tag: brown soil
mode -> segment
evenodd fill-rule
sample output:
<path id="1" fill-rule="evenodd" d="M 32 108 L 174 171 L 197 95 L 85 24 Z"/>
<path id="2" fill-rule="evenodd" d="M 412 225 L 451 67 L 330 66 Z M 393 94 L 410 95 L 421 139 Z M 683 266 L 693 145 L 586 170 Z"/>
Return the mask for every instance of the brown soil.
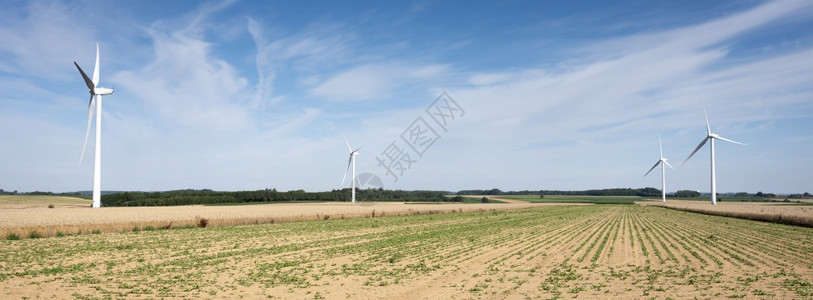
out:
<path id="1" fill-rule="evenodd" d="M 319 222 L 113 234 L 84 235 L 59 238 L 0 241 L 0 298 L 182 298 L 233 299 L 237 298 L 312 299 L 511 299 L 586 298 L 590 299 L 679 298 L 803 298 L 813 276 L 813 229 L 762 223 L 639 206 L 596 205 L 592 206 L 553 206 L 507 212 L 492 212 Z M 60 271 L 46 271 L 60 265 Z M 80 264 L 79 271 L 70 268 Z"/>

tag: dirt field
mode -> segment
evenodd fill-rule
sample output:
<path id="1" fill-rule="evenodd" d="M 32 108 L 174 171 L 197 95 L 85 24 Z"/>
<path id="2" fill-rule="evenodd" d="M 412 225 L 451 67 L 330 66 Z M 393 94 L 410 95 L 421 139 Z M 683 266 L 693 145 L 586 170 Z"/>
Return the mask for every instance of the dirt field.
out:
<path id="1" fill-rule="evenodd" d="M 693 212 L 763 221 L 767 221 L 802 226 L 813 227 L 813 206 L 807 205 L 801 205 L 794 203 L 772 202 L 718 202 L 717 205 L 712 205 L 707 201 L 668 200 L 667 202 L 653 201 L 647 201 L 635 202 L 640 205 L 646 205 L 661 206 Z"/>
<path id="2" fill-rule="evenodd" d="M 776 298 L 809 298 L 813 266 L 813 229 L 697 214 L 659 208 L 628 205 L 593 205 L 589 206 L 554 206 L 508 211 L 416 215 L 210 228 L 198 228 L 83 235 L 54 238 L 0 241 L 0 298 L 47 298 L 72 299 L 113 298 L 316 299 L 450 299 L 649 298 L 663 299 Z"/>

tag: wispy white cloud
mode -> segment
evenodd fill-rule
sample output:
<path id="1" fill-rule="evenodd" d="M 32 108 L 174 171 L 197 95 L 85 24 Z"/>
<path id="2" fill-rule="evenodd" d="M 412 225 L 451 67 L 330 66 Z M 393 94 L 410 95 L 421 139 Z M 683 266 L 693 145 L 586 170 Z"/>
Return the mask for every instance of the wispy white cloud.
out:
<path id="1" fill-rule="evenodd" d="M 768 2 L 760 6 L 741 12 L 734 12 L 730 15 L 698 24 L 694 24 L 664 31 L 655 31 L 648 33 L 631 35 L 590 44 L 580 50 L 599 56 L 623 55 L 632 52 L 636 52 L 640 49 L 654 49 L 663 48 L 675 50 L 681 50 L 702 49 L 706 47 L 721 46 L 721 43 L 731 42 L 732 38 L 745 34 L 754 29 L 773 23 L 778 23 L 808 14 L 813 4 L 808 1 L 800 0 L 782 0 Z"/>
<path id="2" fill-rule="evenodd" d="M 18 15 L 5 15 L 3 23 L 7 26 L 0 26 L 0 54 L 0 71 L 19 76 L 24 75 L 42 78 L 57 79 L 65 80 L 73 67 L 66 63 L 78 58 L 84 46 L 93 44 L 94 29 L 76 16 L 82 15 L 77 7 L 58 2 L 27 2 L 24 10 Z"/>
<path id="3" fill-rule="evenodd" d="M 311 95 L 333 101 L 353 101 L 379 99 L 390 96 L 399 88 L 420 83 L 425 84 L 434 80 L 441 80 L 449 72 L 447 65 L 408 65 L 404 63 L 387 63 L 385 64 L 367 64 L 342 71 L 326 79 L 310 91 Z"/>
<path id="4" fill-rule="evenodd" d="M 257 49 L 255 61 L 258 78 L 255 87 L 255 93 L 253 97 L 252 107 L 257 108 L 263 108 L 272 95 L 274 78 L 276 74 L 270 61 L 273 54 L 265 39 L 262 25 L 253 19 L 247 17 L 248 21 L 247 28 L 253 39 Z"/>
<path id="5" fill-rule="evenodd" d="M 497 170 L 509 165 L 518 176 L 507 175 L 508 181 L 519 186 L 533 186 L 535 182 L 549 182 L 553 186 L 572 189 L 589 188 L 592 182 L 606 182 L 608 187 L 644 185 L 639 178 L 625 173 L 638 170 L 629 166 L 638 159 L 632 153 L 643 153 L 638 147 L 647 145 L 645 137 L 655 138 L 659 132 L 670 138 L 673 149 L 686 148 L 687 155 L 702 135 L 703 121 L 697 94 L 702 93 L 708 105 L 715 109 L 713 123 L 734 138 L 749 133 L 749 126 L 739 126 L 732 133 L 730 124 L 762 122 L 770 118 L 808 118 L 813 107 L 802 95 L 809 95 L 813 75 L 808 70 L 813 67 L 809 50 L 730 63 L 729 51 L 733 38 L 757 27 L 811 10 L 807 1 L 791 1 L 769 4 L 732 16 L 702 24 L 656 33 L 629 36 L 597 43 L 591 48 L 601 56 L 591 54 L 565 69 L 550 70 L 536 69 L 473 74 L 468 81 L 475 86 L 452 89 L 450 93 L 466 107 L 468 114 L 455 129 L 449 132 L 450 138 L 469 140 L 466 154 L 458 152 L 438 154 L 439 157 L 456 157 L 477 165 L 480 170 Z M 682 186 L 697 186 L 706 181 L 703 177 L 683 178 Z M 488 180 L 500 180 L 485 173 L 475 186 L 488 186 Z M 758 115 L 765 110 L 782 111 L 771 115 Z M 512 153 L 493 160 L 493 153 Z M 740 175 L 759 177 L 750 174 L 742 168 Z M 543 172 L 534 171 L 540 166 L 547 166 Z M 741 148 L 737 155 L 748 156 Z M 432 169 L 447 167 L 444 162 Z"/>
<path id="6" fill-rule="evenodd" d="M 264 60 L 268 67 L 284 68 L 306 73 L 325 70 L 338 65 L 345 65 L 358 61 L 359 57 L 354 56 L 353 45 L 359 38 L 351 31 L 344 30 L 341 25 L 317 23 L 297 31 L 291 32 L 281 32 L 274 30 L 266 31 L 261 21 L 248 17 L 248 29 L 255 41 L 258 55 Z"/>
<path id="7" fill-rule="evenodd" d="M 113 82 L 145 103 L 149 110 L 157 112 L 160 116 L 178 125 L 207 129 L 234 131 L 244 129 L 250 125 L 250 114 L 245 104 L 248 95 L 245 91 L 248 82 L 227 62 L 212 56 L 210 52 L 210 46 L 207 42 L 176 32 L 163 32 L 152 28 L 148 32 L 154 42 L 155 61 L 140 69 L 119 72 L 112 77 Z"/>

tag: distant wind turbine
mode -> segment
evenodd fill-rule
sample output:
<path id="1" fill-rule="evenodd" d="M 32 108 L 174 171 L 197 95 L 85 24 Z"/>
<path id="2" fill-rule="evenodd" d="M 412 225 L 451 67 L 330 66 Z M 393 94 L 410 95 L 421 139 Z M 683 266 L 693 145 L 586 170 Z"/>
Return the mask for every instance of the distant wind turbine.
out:
<path id="1" fill-rule="evenodd" d="M 344 184 L 348 170 L 349 170 L 352 163 L 352 171 L 351 178 L 352 184 L 351 195 L 351 199 L 352 203 L 356 203 L 356 192 L 355 190 L 356 186 L 355 163 L 355 156 L 359 154 L 360 147 L 355 150 L 354 151 L 345 137 L 349 152 L 349 159 L 347 167 L 343 177 L 342 184 Z"/>
<path id="2" fill-rule="evenodd" d="M 703 104 L 703 110 L 707 128 L 707 136 L 703 140 L 686 159 L 681 165 L 681 167 L 708 141 L 710 145 L 711 184 L 711 203 L 715 206 L 717 201 L 716 194 L 716 182 L 715 159 L 714 144 L 714 140 L 717 139 L 724 141 L 741 145 L 747 145 L 745 144 L 728 139 L 722 137 L 716 134 L 711 131 L 705 107 Z"/>
<path id="3" fill-rule="evenodd" d="M 89 134 L 94 111 L 99 111 L 96 113 L 95 130 L 95 153 L 92 207 L 95 208 L 101 207 L 100 195 L 101 159 L 101 126 L 102 104 L 102 95 L 109 95 L 113 93 L 113 89 L 98 87 L 99 77 L 99 47 L 97 42 L 96 49 L 96 60 L 92 79 L 88 77 L 75 61 L 74 63 L 84 80 L 89 90 L 90 95 L 88 116 L 86 134 L 80 159 L 81 164 L 85 151 Z"/>
<path id="4" fill-rule="evenodd" d="M 661 165 L 662 177 L 662 201 L 665 202 L 666 200 L 665 181 L 666 183 L 665 176 L 665 166 L 667 166 L 672 169 L 675 170 L 667 161 L 667 159 L 663 157 L 661 139 L 659 135 L 659 145 L 660 157 L 659 161 L 654 164 L 653 167 L 643 176 L 646 176 L 656 167 L 660 164 Z"/>

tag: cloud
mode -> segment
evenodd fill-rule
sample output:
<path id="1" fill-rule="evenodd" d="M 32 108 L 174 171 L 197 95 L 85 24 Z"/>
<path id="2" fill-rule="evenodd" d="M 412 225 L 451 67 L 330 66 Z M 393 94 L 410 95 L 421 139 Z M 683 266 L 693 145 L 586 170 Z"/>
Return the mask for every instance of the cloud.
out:
<path id="1" fill-rule="evenodd" d="M 3 16 L 4 22 L 7 26 L 0 26 L 0 59 L 0 71 L 20 76 L 25 75 L 33 77 L 64 80 L 75 71 L 69 63 L 86 52 L 94 43 L 94 32 L 89 25 L 73 17 L 83 14 L 74 6 L 70 6 L 57 2 L 25 2 L 27 5 L 20 15 L 15 15 L 10 12 Z"/>
<path id="2" fill-rule="evenodd" d="M 736 12 L 730 15 L 698 24 L 686 26 L 664 31 L 656 31 L 649 33 L 638 34 L 611 39 L 603 42 L 593 43 L 581 49 L 585 53 L 605 57 L 616 55 L 623 55 L 641 49 L 650 49 L 661 48 L 679 50 L 701 49 L 730 41 L 735 37 L 740 36 L 762 26 L 785 21 L 809 12 L 813 4 L 808 1 L 800 0 L 783 0 L 779 1 L 770 1 L 763 5 L 741 12 Z"/>
<path id="3" fill-rule="evenodd" d="M 327 69 L 339 65 L 351 64 L 360 58 L 353 56 L 353 46 L 357 39 L 355 34 L 342 30 L 342 26 L 338 24 L 329 24 L 315 23 L 301 30 L 290 33 L 281 33 L 271 30 L 271 34 L 267 33 L 263 28 L 262 22 L 249 17 L 247 26 L 257 48 L 257 54 L 263 68 L 271 67 L 284 68 L 306 73 Z"/>
<path id="4" fill-rule="evenodd" d="M 251 18 L 248 18 L 248 30 L 252 37 L 257 49 L 257 52 L 255 60 L 258 77 L 255 87 L 255 93 L 253 97 L 252 108 L 264 107 L 272 95 L 273 85 L 275 74 L 271 63 L 272 49 L 265 40 L 261 24 Z"/>
<path id="5" fill-rule="evenodd" d="M 448 65 L 419 65 L 411 66 L 405 63 L 376 63 L 363 65 L 339 72 L 331 76 L 310 90 L 310 95 L 323 98 L 332 101 L 351 101 L 379 99 L 390 96 L 393 92 L 399 88 L 426 83 L 430 81 L 442 79 L 448 72 Z"/>
<path id="6" fill-rule="evenodd" d="M 204 129 L 234 131 L 244 129 L 250 125 L 250 113 L 244 104 L 249 95 L 244 91 L 248 81 L 241 77 L 232 65 L 211 55 L 209 43 L 177 32 L 162 32 L 155 28 L 147 30 L 154 42 L 155 61 L 140 69 L 119 72 L 112 77 L 113 82 L 145 103 L 149 110 L 155 112 L 169 122 L 184 126 Z"/>
<path id="7" fill-rule="evenodd" d="M 326 98 L 330 100 L 365 100 L 374 99 L 381 96 L 398 85 L 396 74 L 402 71 L 398 67 L 381 65 L 366 65 L 342 72 L 326 80 L 310 91 L 315 96 Z"/>
<path id="8" fill-rule="evenodd" d="M 813 79 L 813 56 L 807 48 L 784 54 L 764 55 L 744 59 L 730 57 L 734 38 L 755 29 L 810 10 L 809 2 L 792 1 L 768 4 L 724 18 L 663 32 L 639 34 L 598 42 L 572 64 L 563 69 L 533 69 L 475 73 L 467 78 L 471 85 L 448 89 L 449 94 L 468 111 L 443 138 L 467 145 L 465 153 L 452 149 L 444 150 L 440 141 L 435 156 L 455 159 L 463 165 L 452 165 L 447 161 L 433 161 L 432 170 L 464 168 L 466 164 L 478 165 L 478 170 L 511 170 L 510 175 L 490 172 L 467 173 L 471 187 L 486 187 L 497 182 L 516 187 L 538 186 L 541 181 L 547 186 L 565 189 L 597 188 L 593 182 L 603 182 L 607 187 L 642 185 L 639 179 L 626 173 L 639 171 L 629 163 L 639 160 L 638 154 L 646 152 L 641 147 L 650 147 L 647 136 L 654 140 L 661 132 L 672 149 L 684 149 L 687 156 L 703 134 L 703 119 L 697 94 L 702 93 L 713 117 L 712 124 L 726 136 L 734 139 L 755 134 L 753 124 L 775 118 L 810 118 L 809 86 Z M 705 182 L 705 177 L 682 178 L 684 186 L 692 186 L 694 182 Z M 739 175 L 753 179 L 759 176 L 740 168 Z M 730 155 L 747 155 L 746 149 L 734 149 Z M 497 159 L 492 153 L 505 153 Z M 771 114 L 763 114 L 767 110 L 777 111 Z M 651 161 L 641 162 L 643 168 Z"/>
<path id="9" fill-rule="evenodd" d="M 482 73 L 476 74 L 470 77 L 468 81 L 470 84 L 479 86 L 481 85 L 485 85 L 502 84 L 512 79 L 513 78 L 513 74 L 509 72 L 504 72 L 500 73 Z"/>
<path id="10" fill-rule="evenodd" d="M 484 118 L 498 119 L 515 115 L 517 106 L 523 107 L 520 117 L 528 119 L 555 108 L 559 113 L 548 118 L 572 132 L 626 122 L 684 108 L 694 108 L 700 104 L 694 103 L 698 92 L 725 103 L 728 95 L 738 95 L 729 101 L 738 101 L 747 94 L 780 90 L 786 86 L 796 90 L 812 78 L 804 71 L 811 63 L 807 51 L 755 61 L 731 65 L 721 64 L 728 59 L 728 47 L 719 46 L 711 48 L 761 24 L 766 24 L 790 14 L 795 14 L 800 6 L 810 7 L 804 2 L 771 3 L 740 14 L 702 24 L 663 32 L 637 35 L 597 43 L 594 49 L 601 49 L 602 56 L 569 67 L 563 72 L 537 70 L 522 78 L 506 81 L 510 76 L 522 71 L 474 74 L 469 81 L 479 87 L 459 89 L 456 94 L 477 99 L 474 105 L 483 106 L 475 108 L 490 112 Z M 499 101 L 488 101 L 488 99 L 511 98 L 514 105 L 506 106 Z M 772 78 L 788 78 L 784 80 L 772 80 Z M 674 127 L 685 125 L 682 121 Z"/>

